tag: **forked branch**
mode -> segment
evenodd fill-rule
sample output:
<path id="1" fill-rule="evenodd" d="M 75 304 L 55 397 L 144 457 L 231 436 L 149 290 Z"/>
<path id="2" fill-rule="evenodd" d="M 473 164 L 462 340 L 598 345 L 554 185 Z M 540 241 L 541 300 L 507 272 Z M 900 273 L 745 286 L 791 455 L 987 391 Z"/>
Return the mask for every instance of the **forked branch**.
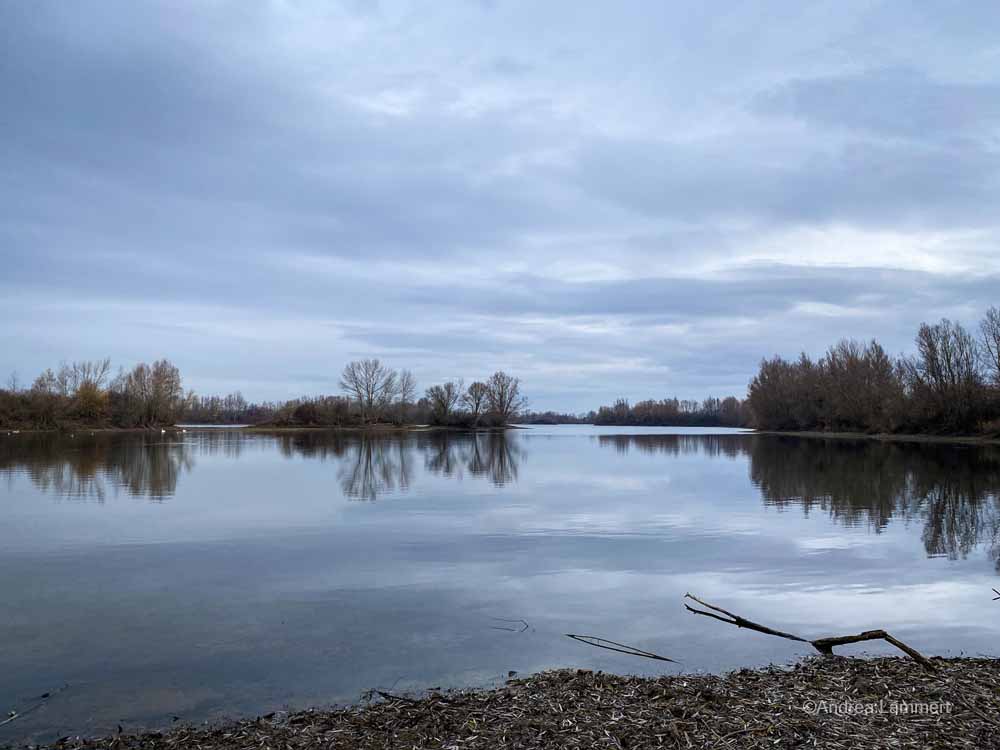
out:
<path id="1" fill-rule="evenodd" d="M 686 609 L 694 614 L 710 617 L 735 626 L 791 640 L 809 643 L 820 653 L 827 656 L 833 655 L 833 647 L 853 643 L 872 640 L 884 640 L 902 651 L 924 667 L 932 671 L 936 669 L 933 663 L 913 648 L 881 629 L 867 631 L 854 635 L 836 636 L 811 640 L 792 634 L 776 630 L 752 621 L 701 600 L 688 592 L 684 597 L 694 601 L 711 611 L 698 609 L 685 603 Z"/>

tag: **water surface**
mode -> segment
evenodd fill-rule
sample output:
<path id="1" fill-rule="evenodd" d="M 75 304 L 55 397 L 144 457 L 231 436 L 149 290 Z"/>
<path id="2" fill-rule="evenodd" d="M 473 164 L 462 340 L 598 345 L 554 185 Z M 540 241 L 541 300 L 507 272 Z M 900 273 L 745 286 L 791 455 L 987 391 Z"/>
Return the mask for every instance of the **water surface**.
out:
<path id="1" fill-rule="evenodd" d="M 999 604 L 991 601 L 1000 546 L 1000 450 L 991 447 L 810 439 L 706 431 L 558 426 L 491 434 L 425 433 L 383 435 L 325 432 L 259 434 L 228 430 L 189 430 L 186 434 L 0 435 L 0 711 L 30 707 L 41 693 L 54 693 L 43 707 L 0 729 L 0 745 L 147 725 L 262 713 L 284 707 L 357 701 L 362 691 L 494 684 L 517 672 L 564 666 L 628 672 L 718 670 L 793 659 L 809 649 L 687 614 L 680 599 L 687 590 L 751 618 L 811 637 L 882 627 L 929 654 L 997 653 Z M 605 637 L 682 660 L 682 668 L 594 649 L 563 637 L 567 631 Z"/>

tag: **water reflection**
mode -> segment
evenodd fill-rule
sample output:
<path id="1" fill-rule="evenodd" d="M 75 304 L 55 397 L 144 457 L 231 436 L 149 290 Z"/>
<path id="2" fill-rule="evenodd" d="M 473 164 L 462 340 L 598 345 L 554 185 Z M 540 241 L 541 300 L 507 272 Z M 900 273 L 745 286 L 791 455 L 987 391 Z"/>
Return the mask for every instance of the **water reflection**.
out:
<path id="1" fill-rule="evenodd" d="M 633 449 L 645 454 L 662 454 L 672 456 L 701 454 L 712 457 L 723 456 L 733 459 L 747 455 L 749 451 L 748 435 L 742 434 L 700 435 L 684 434 L 643 434 L 639 435 L 604 435 L 596 436 L 601 447 L 613 447 L 618 453 L 626 455 Z"/>
<path id="2" fill-rule="evenodd" d="M 568 642 L 565 631 L 604 635 L 660 653 L 689 653 L 687 668 L 719 670 L 794 658 L 794 645 L 695 623 L 677 603 L 689 588 L 764 621 L 778 617 L 791 630 L 811 632 L 829 620 L 848 633 L 883 626 L 929 653 L 993 652 L 999 630 L 988 596 L 995 574 L 979 555 L 998 546 L 1000 448 L 784 438 L 752 435 L 614 434 L 575 426 L 504 434 L 190 431 L 186 433 L 0 437 L 0 510 L 0 705 L 12 708 L 63 683 L 76 686 L 51 704 L 0 729 L 0 744 L 50 742 L 64 735 L 113 732 L 117 724 L 167 726 L 175 715 L 192 722 L 318 703 L 354 701 L 364 688 L 482 685 L 509 672 L 561 666 L 627 671 L 654 667 Z M 163 502 L 52 503 L 53 497 L 103 498 L 115 492 Z M 497 631 L 493 617 L 523 618 L 533 626 L 525 634 Z"/>
<path id="3" fill-rule="evenodd" d="M 18 472 L 25 473 L 39 490 L 56 497 L 104 501 L 110 491 L 123 490 L 131 496 L 161 501 L 175 494 L 180 476 L 194 467 L 196 455 L 239 459 L 250 444 L 266 445 L 272 442 L 283 456 L 335 461 L 340 489 L 347 498 L 372 501 L 385 494 L 408 491 L 421 465 L 426 473 L 460 479 L 466 475 L 502 486 L 517 481 L 518 467 L 526 452 L 511 433 L 455 433 L 445 432 L 369 434 L 329 431 L 307 431 L 266 435 L 252 435 L 232 430 L 207 430 L 202 432 L 157 434 L 152 433 L 67 435 L 29 435 L 0 441 L 0 475 L 10 479 Z"/>
<path id="4" fill-rule="evenodd" d="M 819 510 L 844 526 L 865 526 L 878 535 L 892 522 L 922 524 L 921 540 L 928 555 L 962 559 L 980 544 L 985 545 L 1000 572 L 1000 450 L 994 447 L 813 439 L 739 434 L 719 435 L 594 435 L 599 448 L 654 457 L 700 456 L 747 461 L 749 477 L 766 507 L 801 509 L 806 516 Z M 282 456 L 334 462 L 337 488 L 348 499 L 372 502 L 387 494 L 407 492 L 422 475 L 486 480 L 499 488 L 517 482 L 530 437 L 516 432 L 496 433 L 425 432 L 372 434 L 328 431 L 250 434 L 232 430 L 210 430 L 187 433 L 154 434 L 26 435 L 0 440 L 0 476 L 27 475 L 38 490 L 56 497 L 104 502 L 110 491 L 161 502 L 175 494 L 180 477 L 194 468 L 196 456 L 238 459 L 252 446 L 265 451 L 276 447 Z"/>
<path id="5" fill-rule="evenodd" d="M 486 478 L 495 485 L 502 486 L 516 481 L 519 463 L 524 457 L 524 448 L 512 433 L 481 433 L 435 432 L 383 434 L 317 432 L 285 433 L 277 437 L 282 454 L 288 457 L 300 455 L 323 460 L 333 459 L 339 463 L 337 474 L 343 494 L 350 499 L 372 501 L 383 495 L 406 491 L 413 484 L 417 463 L 422 458 L 423 469 L 429 474 L 459 479 L 467 474 L 475 478 Z"/>
<path id="6" fill-rule="evenodd" d="M 820 510 L 845 527 L 864 525 L 880 534 L 890 522 L 923 523 L 922 540 L 927 555 L 961 559 L 982 543 L 1000 573 L 1000 449 L 988 446 L 803 438 L 750 435 L 648 435 L 598 436 L 598 443 L 624 455 L 633 450 L 643 454 L 676 456 L 685 455 L 723 456 L 730 458 L 748 457 L 751 482 L 759 489 L 764 506 L 801 509 L 806 516 Z"/>
<path id="7" fill-rule="evenodd" d="M 38 434 L 0 441 L 0 475 L 11 481 L 15 473 L 25 473 L 39 490 L 60 498 L 104 502 L 110 492 L 123 490 L 129 495 L 159 502 L 173 495 L 181 475 L 194 467 L 194 454 L 178 435 L 134 434 L 126 436 L 99 433 L 85 436 Z"/>
<path id="8" fill-rule="evenodd" d="M 965 557 L 976 546 L 985 542 L 994 561 L 1000 563 L 1000 450 L 991 447 L 855 441 L 755 437 L 750 443 L 751 479 L 760 489 L 765 504 L 779 507 L 798 506 L 807 514 L 819 508 L 846 526 L 866 524 L 878 534 L 893 520 L 923 522 L 922 540 L 927 553 L 955 559 Z"/>

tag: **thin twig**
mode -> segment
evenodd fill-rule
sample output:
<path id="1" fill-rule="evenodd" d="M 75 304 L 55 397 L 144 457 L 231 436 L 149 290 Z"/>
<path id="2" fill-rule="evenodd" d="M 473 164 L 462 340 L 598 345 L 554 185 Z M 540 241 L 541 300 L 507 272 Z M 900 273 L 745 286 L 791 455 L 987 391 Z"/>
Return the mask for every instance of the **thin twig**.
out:
<path id="1" fill-rule="evenodd" d="M 631 655 L 644 657 L 674 663 L 680 663 L 673 659 L 665 657 L 624 644 L 593 636 L 570 634 L 564 634 L 569 638 L 597 647 Z"/>
<path id="2" fill-rule="evenodd" d="M 510 628 L 498 626 L 490 626 L 491 629 L 503 630 L 513 632 L 524 632 L 528 630 L 530 626 L 524 619 L 509 619 L 505 618 L 491 617 L 490 619 L 502 622 L 519 623 L 523 626 L 519 628 Z"/>

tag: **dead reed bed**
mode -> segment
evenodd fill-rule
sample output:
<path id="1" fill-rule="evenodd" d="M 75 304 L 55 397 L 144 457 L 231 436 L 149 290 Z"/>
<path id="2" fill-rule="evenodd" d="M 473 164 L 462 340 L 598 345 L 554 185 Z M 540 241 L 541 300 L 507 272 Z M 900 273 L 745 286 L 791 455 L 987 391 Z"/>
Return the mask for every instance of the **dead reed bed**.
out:
<path id="1" fill-rule="evenodd" d="M 933 659 L 934 670 L 901 657 L 865 659 L 818 655 L 786 668 L 743 669 L 726 675 L 686 674 L 645 678 L 578 670 L 547 671 L 488 690 L 431 694 L 415 697 L 373 692 L 365 706 L 272 714 L 219 726 L 188 727 L 95 739 L 65 738 L 54 746 L 66 750 L 176 750 L 180 748 L 199 750 L 398 748 L 433 748 L 442 750 L 564 748 L 920 748 L 1000 748 L 1000 661 L 987 659 Z"/>

